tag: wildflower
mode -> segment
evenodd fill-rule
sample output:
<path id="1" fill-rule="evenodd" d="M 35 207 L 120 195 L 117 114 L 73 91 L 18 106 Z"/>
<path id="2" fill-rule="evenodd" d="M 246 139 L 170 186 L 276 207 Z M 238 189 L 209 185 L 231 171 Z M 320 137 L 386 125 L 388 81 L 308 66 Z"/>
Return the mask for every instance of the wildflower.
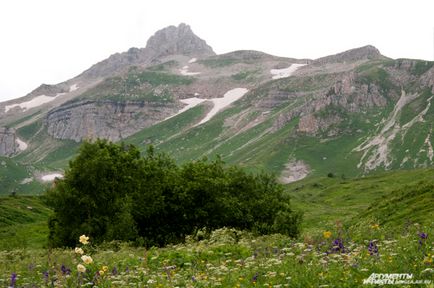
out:
<path id="1" fill-rule="evenodd" d="M 345 251 L 345 249 L 344 244 L 342 239 L 338 238 L 334 240 L 332 244 L 333 244 L 332 252 L 339 252 L 344 253 Z"/>
<path id="2" fill-rule="evenodd" d="M 418 234 L 420 238 L 419 241 L 418 240 L 420 246 L 424 246 L 423 245 L 427 239 L 428 237 L 428 235 L 426 233 L 422 232 Z"/>
<path id="3" fill-rule="evenodd" d="M 428 237 L 428 235 L 426 233 L 422 232 L 420 234 L 419 232 L 419 237 L 422 239 L 427 239 Z"/>
<path id="4" fill-rule="evenodd" d="M 330 231 L 324 231 L 323 233 L 323 237 L 327 239 L 331 237 L 332 236 L 332 232 Z"/>
<path id="5" fill-rule="evenodd" d="M 368 247 L 369 254 L 372 255 L 377 256 L 378 254 L 378 247 L 374 241 L 370 241 Z"/>
<path id="6" fill-rule="evenodd" d="M 75 253 L 78 254 L 83 255 L 84 253 L 83 249 L 78 247 L 75 248 Z"/>
<path id="7" fill-rule="evenodd" d="M 105 272 L 109 271 L 108 270 L 108 266 L 102 266 L 102 267 L 101 271 L 102 270 Z"/>
<path id="8" fill-rule="evenodd" d="M 377 224 L 372 224 L 371 227 L 371 229 L 376 230 L 378 230 L 380 228 L 379 224 L 375 223 Z"/>
<path id="9" fill-rule="evenodd" d="M 78 264 L 77 267 L 77 271 L 82 273 L 86 272 L 86 267 L 84 265 L 80 264 Z"/>
<path id="10" fill-rule="evenodd" d="M 93 260 L 90 256 L 85 255 L 84 254 L 81 258 L 84 263 L 86 264 L 90 264 L 94 261 Z"/>
<path id="11" fill-rule="evenodd" d="M 64 265 L 62 265 L 61 268 L 62 274 L 65 275 L 70 275 L 71 271 L 71 270 Z"/>
<path id="12" fill-rule="evenodd" d="M 14 288 L 16 284 L 17 275 L 16 273 L 12 273 L 11 275 L 10 284 L 9 288 Z"/>
<path id="13" fill-rule="evenodd" d="M 102 276 L 104 275 L 105 271 L 103 270 L 99 270 L 99 275 Z"/>
<path id="14" fill-rule="evenodd" d="M 43 272 L 43 276 L 45 284 L 49 283 L 48 282 L 49 275 L 48 271 L 44 271 L 46 272 Z"/>
<path id="15" fill-rule="evenodd" d="M 89 237 L 85 235 L 81 235 L 79 238 L 79 242 L 85 245 L 89 243 Z"/>
<path id="16" fill-rule="evenodd" d="M 257 280 L 259 275 L 257 272 L 252 278 L 252 282 L 257 282 Z"/>
<path id="17" fill-rule="evenodd" d="M 431 265 L 433 262 L 433 260 L 430 254 L 428 254 L 427 257 L 424 258 L 423 263 L 426 265 Z"/>
<path id="18" fill-rule="evenodd" d="M 115 266 L 112 270 L 111 274 L 113 275 L 117 275 L 118 273 L 117 267 Z"/>

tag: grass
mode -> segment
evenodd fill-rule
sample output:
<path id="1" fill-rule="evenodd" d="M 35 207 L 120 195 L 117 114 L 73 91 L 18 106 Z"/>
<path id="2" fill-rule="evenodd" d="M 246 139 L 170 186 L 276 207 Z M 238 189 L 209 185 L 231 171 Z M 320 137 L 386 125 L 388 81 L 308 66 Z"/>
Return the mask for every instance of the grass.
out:
<path id="1" fill-rule="evenodd" d="M 26 196 L 6 197 L 0 197 L 0 250 L 10 250 L 18 247 L 23 248 L 40 248 L 46 245 L 48 230 L 48 216 L 50 215 L 51 211 L 43 202 L 40 197 L 32 196 Z"/>
<path id="2" fill-rule="evenodd" d="M 279 235 L 255 237 L 248 233 L 226 229 L 214 231 L 209 238 L 199 241 L 191 240 L 184 244 L 159 248 L 146 249 L 130 247 L 124 244 L 114 243 L 101 247 L 78 244 L 93 261 L 87 265 L 73 249 L 53 250 L 17 250 L 0 252 L 0 285 L 7 286 L 14 280 L 12 287 L 52 286 L 61 287 L 86 287 L 96 285 L 100 287 L 275 287 L 360 287 L 372 273 L 409 273 L 413 275 L 413 280 L 432 281 L 432 244 L 419 236 L 421 230 L 429 234 L 433 232 L 432 226 L 424 227 L 411 225 L 405 234 L 391 235 L 381 228 L 376 229 L 364 228 L 364 239 L 351 239 L 351 232 L 339 227 L 330 231 L 331 239 L 316 235 L 310 239 L 296 240 Z M 87 270 L 84 272 L 78 272 L 79 265 Z M 335 245 L 338 240 L 339 246 Z"/>
<path id="3" fill-rule="evenodd" d="M 142 101 L 159 102 L 164 103 L 173 101 L 171 87 L 186 85 L 190 85 L 194 80 L 194 78 L 186 76 L 171 74 L 166 72 L 145 70 L 143 71 L 137 68 L 133 68 L 125 75 L 106 79 L 100 84 L 93 88 L 91 88 L 74 101 L 83 100 L 107 100 L 120 101 L 131 100 Z"/>
<path id="4" fill-rule="evenodd" d="M 207 59 L 203 59 L 198 61 L 198 63 L 210 68 L 219 68 L 232 65 L 237 63 L 239 60 L 231 58 L 211 58 Z"/>
<path id="5" fill-rule="evenodd" d="M 188 128 L 195 123 L 197 123 L 203 115 L 205 111 L 205 107 L 203 105 L 199 105 L 181 114 L 159 123 L 141 131 L 127 138 L 124 142 L 134 144 L 140 147 L 142 151 L 145 150 L 147 145 L 151 144 L 157 146 L 161 142 L 166 141 L 171 137 L 186 130 Z"/>
<path id="6" fill-rule="evenodd" d="M 13 159 L 8 158 L 4 157 L 0 157 L 0 181 L 1 185 L 0 190 L 0 196 L 5 195 L 9 195 L 13 193 L 19 195 L 32 194 L 43 191 L 44 185 L 38 182 L 31 178 L 33 177 L 32 170 L 35 169 L 31 166 L 26 166 L 19 163 Z"/>
<path id="7" fill-rule="evenodd" d="M 434 66 L 434 61 L 426 61 L 418 60 L 420 61 L 416 61 L 416 63 L 412 66 L 411 73 L 412 74 L 416 76 L 420 76 L 426 72 Z"/>
<path id="8" fill-rule="evenodd" d="M 408 221 L 412 222 L 431 221 L 434 210 L 432 206 L 434 189 L 428 190 L 424 188 L 434 176 L 434 169 L 417 169 L 378 173 L 378 174 L 366 177 L 353 179 L 346 179 L 338 175 L 334 177 L 309 178 L 287 185 L 287 191 L 291 197 L 294 208 L 304 212 L 304 225 L 305 231 L 314 231 L 323 227 L 330 227 L 338 220 L 345 223 L 355 223 L 361 219 L 374 218 L 382 224 L 394 223 L 395 227 Z M 389 215 L 383 214 L 381 206 L 388 207 L 402 207 L 403 211 L 394 211 Z M 406 198 L 401 195 L 412 196 Z M 429 209 L 425 205 L 430 205 Z"/>
<path id="9" fill-rule="evenodd" d="M 412 273 L 415 280 L 433 281 L 433 263 L 434 247 L 430 237 L 434 233 L 433 184 L 434 169 L 420 169 L 418 170 L 389 172 L 356 179 L 333 178 L 329 177 L 306 179 L 287 186 L 287 193 L 291 194 L 293 207 L 304 211 L 305 228 L 303 233 L 297 240 L 281 235 L 255 236 L 250 233 L 225 228 L 214 231 L 209 235 L 199 233 L 200 238 L 189 236 L 185 243 L 159 248 L 153 247 L 148 249 L 131 246 L 127 243 L 113 242 L 97 246 L 77 244 L 94 260 L 87 265 L 73 249 L 42 249 L 48 232 L 46 226 L 48 216 L 51 212 L 39 197 L 0 197 L 0 286 L 9 286 L 13 272 L 17 274 L 15 287 L 47 286 L 51 283 L 59 287 L 76 287 L 91 281 L 102 287 L 253 287 L 344 287 L 359 287 L 373 273 Z M 86 273 L 78 273 L 77 264 L 85 265 Z"/>

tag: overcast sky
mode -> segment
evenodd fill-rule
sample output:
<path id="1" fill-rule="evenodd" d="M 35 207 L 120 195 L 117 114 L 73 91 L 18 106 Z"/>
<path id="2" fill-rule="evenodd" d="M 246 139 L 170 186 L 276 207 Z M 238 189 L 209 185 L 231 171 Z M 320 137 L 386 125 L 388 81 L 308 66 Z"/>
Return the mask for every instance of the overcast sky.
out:
<path id="1" fill-rule="evenodd" d="M 369 44 L 376 46 L 384 55 L 394 58 L 412 58 L 434 60 L 434 0 L 393 1 L 381 0 L 233 0 L 208 1 L 202 0 L 117 0 L 1 0 L 0 5 L 0 101 L 24 96 L 42 83 L 53 84 L 64 81 L 77 75 L 94 64 L 117 52 L 122 52 L 131 47 L 144 47 L 148 38 L 156 31 L 170 25 L 177 25 L 182 22 L 189 24 L 194 32 L 209 43 L 218 54 L 241 49 L 253 49 L 280 56 L 299 58 L 316 58 Z"/>

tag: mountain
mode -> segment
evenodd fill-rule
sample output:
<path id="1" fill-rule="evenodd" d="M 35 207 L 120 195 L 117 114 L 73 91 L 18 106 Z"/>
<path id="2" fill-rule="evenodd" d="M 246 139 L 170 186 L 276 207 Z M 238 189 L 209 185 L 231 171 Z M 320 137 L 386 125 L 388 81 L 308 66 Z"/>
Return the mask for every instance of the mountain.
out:
<path id="1" fill-rule="evenodd" d="M 115 54 L 91 67 L 76 77 L 55 85 L 42 85 L 24 97 L 0 104 L 0 152 L 32 173 L 34 180 L 51 173 L 61 173 L 83 140 L 101 138 L 135 144 L 142 149 L 151 144 L 159 150 L 168 152 L 180 162 L 220 154 L 225 162 L 238 164 L 253 170 L 262 169 L 278 174 L 285 183 L 316 175 L 360 176 L 378 171 L 432 166 L 434 158 L 432 127 L 434 116 L 431 100 L 434 95 L 434 62 L 409 59 L 391 59 L 382 55 L 376 48 L 370 45 L 313 60 L 278 57 L 257 51 L 245 50 L 216 55 L 206 42 L 194 34 L 187 24 L 162 29 L 149 39 L 145 48 L 131 48 L 127 52 Z"/>

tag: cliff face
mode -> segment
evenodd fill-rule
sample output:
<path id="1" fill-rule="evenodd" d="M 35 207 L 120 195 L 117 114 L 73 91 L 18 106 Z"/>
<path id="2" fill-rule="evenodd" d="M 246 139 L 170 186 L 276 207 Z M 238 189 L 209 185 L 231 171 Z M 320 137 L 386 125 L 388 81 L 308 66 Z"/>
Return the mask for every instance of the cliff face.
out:
<path id="1" fill-rule="evenodd" d="M 18 152 L 18 146 L 16 143 L 16 136 L 15 129 L 9 128 L 0 127 L 0 156 L 10 156 Z"/>
<path id="2" fill-rule="evenodd" d="M 48 134 L 58 139 L 69 139 L 78 142 L 84 139 L 90 139 L 103 138 L 112 141 L 118 141 L 158 122 L 175 113 L 178 109 L 175 103 L 163 104 L 152 102 L 146 102 L 142 101 L 138 102 L 130 101 L 125 102 L 105 100 L 103 101 L 82 101 L 64 105 L 49 112 L 45 120 L 45 124 L 47 128 Z"/>

